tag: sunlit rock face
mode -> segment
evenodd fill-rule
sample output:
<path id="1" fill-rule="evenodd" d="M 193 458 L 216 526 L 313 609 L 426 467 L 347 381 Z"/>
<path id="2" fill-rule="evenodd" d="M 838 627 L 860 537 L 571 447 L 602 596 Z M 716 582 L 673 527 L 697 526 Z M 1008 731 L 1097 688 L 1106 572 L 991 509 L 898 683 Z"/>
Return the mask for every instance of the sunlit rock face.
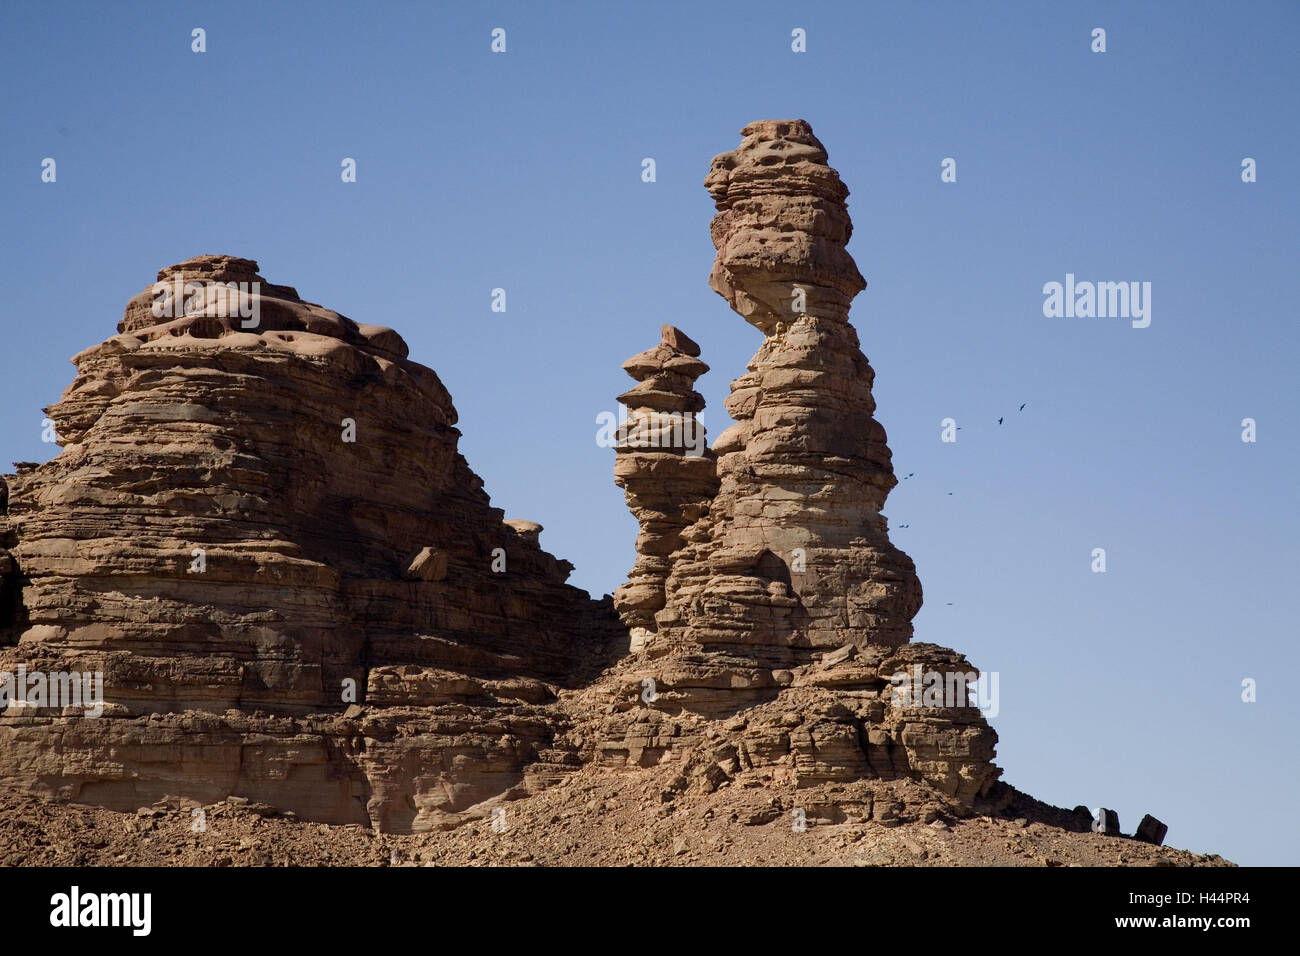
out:
<path id="1" fill-rule="evenodd" d="M 873 374 L 848 317 L 850 302 L 866 285 L 846 247 L 852 232 L 845 187 L 806 121 L 756 121 L 743 129 L 741 146 L 715 157 L 705 183 L 718 209 L 710 228 L 717 253 L 709 284 L 764 337 L 745 374 L 733 382 L 726 407 L 735 422 L 716 439 L 690 490 L 651 481 L 651 468 L 620 448 L 617 472 L 642 527 L 637 564 L 622 591 L 624 621 L 634 628 L 634 658 L 625 665 L 628 693 L 652 680 L 657 711 L 727 718 L 744 712 L 750 737 L 739 748 L 754 758 L 791 760 L 800 779 L 851 779 L 864 776 L 918 775 L 967 800 L 987 788 L 999 774 L 991 763 L 996 737 L 977 710 L 933 708 L 893 699 L 892 675 L 916 664 L 941 672 L 975 673 L 960 655 L 931 644 L 909 644 L 923 593 L 912 560 L 890 542 L 881 509 L 896 481 L 883 427 L 874 419 Z M 669 748 L 674 734 L 640 724 L 610 728 L 611 754 L 643 753 L 648 739 Z M 650 485 L 658 496 L 648 508 L 628 478 Z M 701 501 L 708 466 L 717 475 L 717 493 Z M 679 402 L 694 401 L 685 380 L 672 392 Z M 751 709 L 759 705 L 775 724 L 764 728 Z M 651 367 L 645 352 L 632 361 L 638 370 Z M 811 707 L 792 722 L 790 708 Z M 620 399 L 634 405 L 636 389 Z"/>
<path id="2" fill-rule="evenodd" d="M 46 786 L 98 802 L 130 804 L 155 791 L 183 792 L 206 775 L 220 789 L 249 774 L 246 785 L 272 794 L 277 771 L 240 762 L 256 723 L 225 729 L 202 717 L 203 755 L 190 757 L 167 722 L 127 725 L 131 716 L 183 713 L 261 712 L 288 717 L 341 713 L 351 704 L 398 708 L 541 703 L 592 668 L 619 629 L 609 607 L 564 583 L 572 567 L 540 549 L 536 524 L 505 520 L 457 449 L 456 410 L 436 373 L 408 358 L 406 343 L 390 328 L 357 323 L 261 278 L 255 261 L 227 256 L 202 256 L 160 271 L 157 283 L 130 300 L 116 335 L 74 357 L 78 375 L 49 414 L 63 447 L 56 459 L 8 478 L 4 557 L 20 586 L 4 604 L 2 666 L 104 672 L 104 720 L 70 729 L 55 722 L 40 732 L 53 739 L 75 732 L 87 758 L 57 767 L 33 754 Z M 459 733 L 480 750 L 440 788 L 454 795 L 482 773 L 520 779 L 528 748 L 517 742 L 493 757 L 503 733 L 490 729 L 474 744 L 480 718 L 460 714 L 451 730 L 432 710 L 421 714 L 424 732 L 397 720 L 367 743 L 365 729 L 308 731 L 314 744 L 282 758 L 284 776 L 331 774 L 343 797 L 275 797 L 323 818 L 366 818 L 366 805 L 392 778 L 364 768 L 384 736 L 405 737 L 404 749 L 445 750 Z M 124 757 L 98 762 L 95 736 L 134 740 Z M 549 737 L 543 719 L 520 739 Z M 299 736 L 303 728 L 280 721 L 278 735 Z M 435 790 L 440 772 L 422 768 Z"/>

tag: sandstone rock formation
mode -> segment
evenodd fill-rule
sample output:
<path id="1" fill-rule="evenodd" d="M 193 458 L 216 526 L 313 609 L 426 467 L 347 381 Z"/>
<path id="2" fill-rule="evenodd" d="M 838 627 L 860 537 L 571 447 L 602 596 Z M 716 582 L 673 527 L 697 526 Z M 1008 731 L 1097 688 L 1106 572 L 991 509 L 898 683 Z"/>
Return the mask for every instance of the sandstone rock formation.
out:
<path id="1" fill-rule="evenodd" d="M 665 581 L 671 566 L 668 557 L 683 546 L 682 531 L 699 517 L 718 489 L 715 458 L 705 439 L 705 430 L 695 415 L 704 408 L 704 400 L 692 385 L 709 367 L 698 359 L 699 346 L 673 326 L 664 325 L 660 344 L 627 360 L 622 366 L 639 384 L 617 398 L 628 410 L 628 420 L 619 430 L 614 480 L 625 489 L 628 505 L 641 524 L 636 546 L 638 558 L 629 580 L 614 593 L 615 606 L 631 633 L 631 648 L 638 651 L 654 626 L 654 614 L 665 606 Z"/>
<path id="2" fill-rule="evenodd" d="M 715 201 L 713 287 L 765 336 L 725 404 L 736 422 L 708 449 L 699 421 L 700 348 L 676 327 L 664 325 L 659 344 L 623 363 L 636 384 L 619 398 L 630 412 L 617 437 L 615 477 L 640 525 L 634 570 L 612 600 L 595 601 L 565 582 L 571 567 L 540 548 L 541 524 L 503 516 L 457 449 L 456 410 L 435 372 L 411 360 L 400 335 L 303 301 L 292 287 L 267 284 L 251 259 L 204 255 L 159 272 L 159 284 L 130 299 L 116 335 L 74 357 L 78 376 L 50 410 L 63 446 L 59 456 L 0 479 L 0 672 L 103 672 L 103 716 L 81 706 L 13 705 L 0 716 L 0 782 L 29 796 L 124 809 L 253 800 L 313 820 L 404 832 L 454 827 L 517 798 L 542 801 L 649 767 L 663 801 L 728 789 L 755 795 L 755 823 L 796 806 L 812 818 L 899 825 L 993 805 L 995 736 L 976 709 L 894 687 L 896 674 L 922 672 L 962 685 L 977 673 L 956 651 L 910 640 L 922 592 L 911 560 L 890 543 L 881 509 L 896 479 L 871 392 L 873 375 L 848 319 L 849 302 L 866 286 L 845 246 L 851 233 L 844 186 L 804 121 L 752 123 L 739 148 L 716 158 L 706 183 Z"/>
<path id="3" fill-rule="evenodd" d="M 564 583 L 572 567 L 540 550 L 537 524 L 505 521 L 457 450 L 456 410 L 435 372 L 408 359 L 406 345 L 392 329 L 356 323 L 261 278 L 253 261 L 226 256 L 201 256 L 159 272 L 159 283 L 129 301 L 117 335 L 75 357 L 78 376 L 48 413 L 64 446 L 58 458 L 7 478 L 8 502 L 0 517 L 0 611 L 0 670 L 103 671 L 107 719 L 79 722 L 44 710 L 0 725 L 0 763 L 6 776 L 67 798 L 133 807 L 171 793 L 244 792 L 320 819 L 399 826 L 429 822 L 516 786 L 562 723 L 533 710 L 598 665 L 617 628 L 609 609 Z M 403 710 L 344 720 L 348 704 Z"/>
<path id="4" fill-rule="evenodd" d="M 682 499 L 660 484 L 654 514 L 696 518 L 660 540 L 652 568 L 639 561 L 627 588 L 637 594 L 663 586 L 663 606 L 648 620 L 653 601 L 623 601 L 623 620 L 642 631 L 627 693 L 654 680 L 656 710 L 726 718 L 748 708 L 749 735 L 728 745 L 754 761 L 789 762 L 804 781 L 916 774 L 964 801 L 987 791 L 999 773 L 991 763 L 996 736 L 973 707 L 924 707 L 922 701 L 897 701 L 890 685 L 893 674 L 918 666 L 943 675 L 976 673 L 960 655 L 934 645 L 908 644 L 922 595 L 913 562 L 890 542 L 881 509 L 896 480 L 871 391 L 874 376 L 848 320 L 849 303 L 866 285 L 845 246 L 851 234 L 845 188 L 806 121 L 761 121 L 745 127 L 740 147 L 716 157 L 705 183 L 718 208 L 710 228 L 717 255 L 709 283 L 765 337 L 746 374 L 733 382 L 726 406 L 736 422 L 714 442 L 719 488 L 711 501 L 700 501 L 706 475 Z M 615 753 L 636 753 L 665 734 L 614 726 L 610 746 Z M 753 713 L 769 713 L 774 724 L 754 730 Z M 792 709 L 804 702 L 815 714 L 791 721 Z M 651 368 L 644 355 L 629 361 L 633 369 Z M 629 472 L 620 456 L 617 468 L 621 484 Z M 619 399 L 630 405 L 638 398 L 636 389 Z M 640 519 L 645 507 L 628 495 Z"/>

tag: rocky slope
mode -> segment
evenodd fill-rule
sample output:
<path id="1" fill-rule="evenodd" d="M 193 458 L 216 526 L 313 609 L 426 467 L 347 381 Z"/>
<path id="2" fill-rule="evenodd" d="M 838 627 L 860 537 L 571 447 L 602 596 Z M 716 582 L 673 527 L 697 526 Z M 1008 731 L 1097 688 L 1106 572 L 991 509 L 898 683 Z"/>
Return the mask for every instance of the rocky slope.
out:
<path id="1" fill-rule="evenodd" d="M 666 770 L 652 768 L 618 775 L 577 773 L 555 787 L 509 804 L 506 818 L 494 829 L 491 818 L 469 822 L 452 830 L 397 835 L 358 825 L 324 825 L 284 816 L 269 806 L 238 800 L 200 807 L 149 807 L 130 814 L 83 806 L 60 806 L 23 797 L 0 804 L 0 866 L 626 866 L 1231 866 L 1220 857 L 1077 830 L 1072 820 L 1022 797 L 1001 815 L 935 816 L 931 820 L 831 822 L 811 815 L 802 831 L 792 825 L 797 793 L 723 789 L 709 796 L 664 792 Z M 892 786 L 904 790 L 916 785 L 899 781 Z"/>

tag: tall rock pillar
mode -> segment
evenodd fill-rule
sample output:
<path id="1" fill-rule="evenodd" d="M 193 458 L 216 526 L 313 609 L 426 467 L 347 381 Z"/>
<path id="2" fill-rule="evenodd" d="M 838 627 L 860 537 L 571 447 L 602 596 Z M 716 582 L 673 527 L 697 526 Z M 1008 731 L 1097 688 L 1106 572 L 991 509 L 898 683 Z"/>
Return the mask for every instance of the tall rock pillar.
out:
<path id="1" fill-rule="evenodd" d="M 642 526 L 636 569 L 618 599 L 625 623 L 635 627 L 634 653 L 615 673 L 616 695 L 620 698 L 601 747 L 605 760 L 646 765 L 703 746 L 687 763 L 702 768 L 708 786 L 720 785 L 719 775 L 753 772 L 773 781 L 793 776 L 800 787 L 831 781 L 920 777 L 963 802 L 988 792 L 1000 771 L 991 763 L 996 735 L 964 694 L 978 674 L 959 653 L 932 644 L 912 643 L 912 620 L 923 601 L 913 561 L 890 542 L 882 508 L 896 482 L 884 428 L 874 419 L 873 372 L 849 323 L 849 305 L 866 284 L 846 248 L 853 230 L 846 206 L 848 192 L 808 124 L 801 120 L 760 121 L 743 128 L 740 147 L 715 157 L 705 183 L 718 209 L 710 227 L 717 254 L 709 282 L 731 307 L 764 335 L 744 375 L 734 381 L 725 406 L 735 421 L 715 441 L 717 491 L 711 498 L 680 509 L 680 494 L 669 494 L 651 506 L 652 463 L 621 449 L 617 469 Z M 667 391 L 678 404 L 644 408 L 687 407 L 680 404 L 694 393 L 647 382 L 623 397 L 630 406 L 642 388 L 657 400 Z M 649 355 L 638 356 L 628 369 L 638 379 L 659 373 Z M 934 686 L 962 692 L 936 696 Z"/>

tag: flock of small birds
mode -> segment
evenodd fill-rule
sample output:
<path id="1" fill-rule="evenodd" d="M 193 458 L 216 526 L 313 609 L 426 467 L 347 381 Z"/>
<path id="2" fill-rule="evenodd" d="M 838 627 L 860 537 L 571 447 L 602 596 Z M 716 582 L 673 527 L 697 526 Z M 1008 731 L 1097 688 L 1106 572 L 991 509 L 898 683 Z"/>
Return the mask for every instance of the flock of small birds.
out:
<path id="1" fill-rule="evenodd" d="M 999 417 L 997 421 L 999 425 L 1003 425 L 1004 417 Z M 1023 411 L 1027 404 L 1028 403 L 1024 403 L 1019 406 L 1019 411 Z"/>
<path id="2" fill-rule="evenodd" d="M 1004 423 L 1005 416 L 999 416 L 996 423 L 1000 426 Z M 1019 412 L 1023 412 L 1028 403 L 1021 403 L 1018 409 Z M 909 472 L 907 475 L 903 476 L 904 481 L 914 477 L 914 473 Z M 904 523 L 897 526 L 901 529 L 905 529 L 910 528 L 910 524 Z M 945 602 L 945 606 L 953 606 L 953 602 Z M 948 492 L 947 496 L 953 496 L 953 492 Z M 962 426 L 957 426 L 957 430 L 962 430 Z"/>

